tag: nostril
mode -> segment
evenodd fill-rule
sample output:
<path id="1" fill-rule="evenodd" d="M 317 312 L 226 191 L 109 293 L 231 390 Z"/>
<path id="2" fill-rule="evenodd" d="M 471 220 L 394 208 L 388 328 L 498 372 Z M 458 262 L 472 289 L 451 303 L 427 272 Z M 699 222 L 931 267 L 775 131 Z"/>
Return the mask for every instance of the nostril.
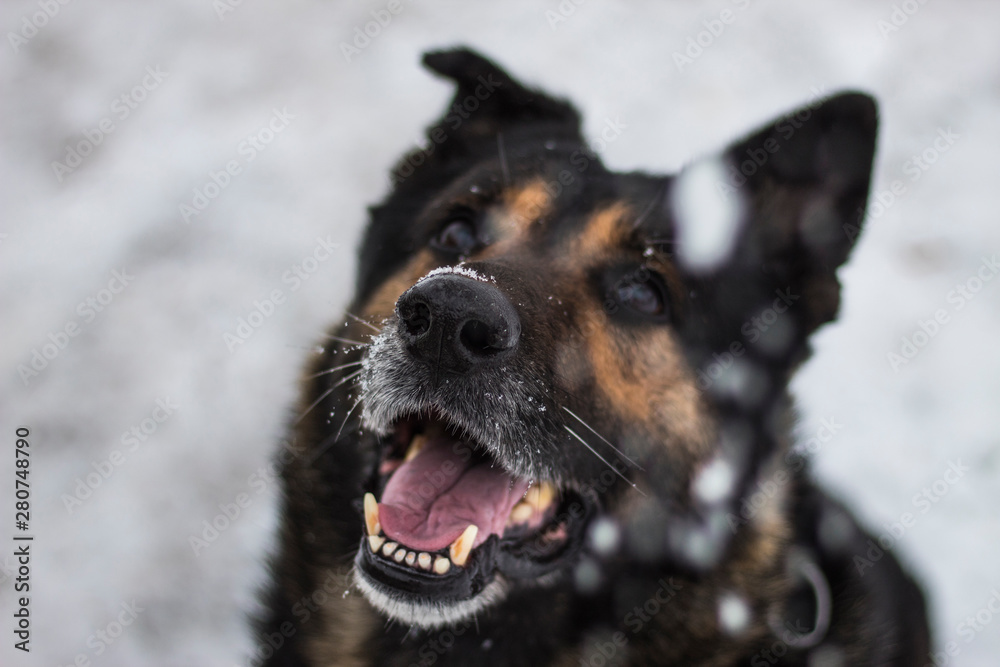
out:
<path id="1" fill-rule="evenodd" d="M 467 349 L 474 352 L 486 354 L 504 349 L 501 333 L 496 329 L 479 320 L 470 320 L 462 327 L 460 335 L 462 345 Z"/>
<path id="2" fill-rule="evenodd" d="M 399 313 L 408 334 L 415 337 L 421 336 L 429 330 L 431 325 L 431 311 L 425 303 L 417 302 L 400 306 Z"/>
<path id="3" fill-rule="evenodd" d="M 491 325 L 481 320 L 468 320 L 462 327 L 459 337 L 462 347 L 475 354 L 488 355 L 510 349 L 514 341 L 506 325 L 502 323 L 498 323 Z"/>

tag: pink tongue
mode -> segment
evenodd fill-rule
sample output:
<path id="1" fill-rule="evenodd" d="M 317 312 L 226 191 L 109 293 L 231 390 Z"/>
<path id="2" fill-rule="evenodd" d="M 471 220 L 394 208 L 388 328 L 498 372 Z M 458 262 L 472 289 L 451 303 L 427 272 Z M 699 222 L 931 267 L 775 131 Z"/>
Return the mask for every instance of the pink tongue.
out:
<path id="1" fill-rule="evenodd" d="M 400 466 L 388 481 L 379 508 L 379 521 L 386 536 L 410 548 L 423 551 L 437 551 L 448 546 L 463 533 L 470 524 L 475 524 L 479 530 L 473 546 L 479 546 L 492 534 L 501 535 L 513 506 L 523 497 L 528 487 L 528 481 L 517 479 L 483 461 L 470 461 L 470 449 L 460 441 L 440 436 L 429 441 L 416 457 Z"/>

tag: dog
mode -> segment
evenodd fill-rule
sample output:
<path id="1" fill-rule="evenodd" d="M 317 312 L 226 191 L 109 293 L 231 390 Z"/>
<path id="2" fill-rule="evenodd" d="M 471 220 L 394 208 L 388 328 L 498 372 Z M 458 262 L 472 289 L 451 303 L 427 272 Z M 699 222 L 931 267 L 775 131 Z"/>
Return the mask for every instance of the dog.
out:
<path id="1" fill-rule="evenodd" d="M 808 355 L 810 334 L 837 314 L 840 289 L 835 270 L 846 261 L 863 222 L 877 132 L 877 109 L 872 97 L 851 91 L 813 102 L 671 176 L 609 172 L 581 137 L 580 116 L 570 103 L 520 83 L 483 55 L 459 48 L 425 54 L 424 65 L 456 84 L 455 98 L 420 146 L 397 163 L 390 195 L 374 208 L 361 244 L 356 296 L 308 368 L 281 461 L 283 489 L 280 538 L 253 663 L 277 666 L 543 665 L 547 666 L 918 665 L 930 654 L 930 639 L 921 589 L 889 553 L 870 554 L 873 541 L 846 509 L 811 482 L 806 461 L 788 435 L 795 416 L 786 387 L 791 373 Z"/>

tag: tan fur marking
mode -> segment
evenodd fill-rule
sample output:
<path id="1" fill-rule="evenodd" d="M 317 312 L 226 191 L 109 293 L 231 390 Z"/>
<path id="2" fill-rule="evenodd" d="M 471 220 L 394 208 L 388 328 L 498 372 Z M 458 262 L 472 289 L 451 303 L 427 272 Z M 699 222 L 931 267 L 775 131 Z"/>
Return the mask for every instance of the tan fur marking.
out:
<path id="1" fill-rule="evenodd" d="M 612 337 L 606 315 L 590 314 L 591 321 L 603 320 L 600 326 L 589 326 L 584 342 L 593 371 L 598 391 L 603 393 L 616 413 L 629 421 L 638 422 L 653 431 L 666 426 L 675 444 L 689 446 L 688 454 L 698 455 L 709 446 L 705 430 L 706 419 L 699 394 L 676 345 L 666 330 L 651 331 L 630 342 L 617 341 Z"/>
<path id="2" fill-rule="evenodd" d="M 626 239 L 628 232 L 625 222 L 631 214 L 631 209 L 625 204 L 621 202 L 616 202 L 593 215 L 580 235 L 575 239 L 567 256 L 578 262 L 584 258 L 600 257 L 610 250 L 621 247 Z"/>
<path id="3" fill-rule="evenodd" d="M 535 179 L 519 190 L 509 190 L 503 194 L 503 208 L 495 220 L 502 237 L 518 237 L 523 235 L 532 224 L 549 213 L 551 209 L 551 201 L 542 179 Z"/>

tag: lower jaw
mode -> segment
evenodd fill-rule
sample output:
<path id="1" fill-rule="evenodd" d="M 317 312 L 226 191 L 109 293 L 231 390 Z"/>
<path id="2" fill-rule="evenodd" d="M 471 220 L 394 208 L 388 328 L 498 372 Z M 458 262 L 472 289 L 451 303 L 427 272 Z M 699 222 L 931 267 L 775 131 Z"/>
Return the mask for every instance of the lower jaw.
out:
<path id="1" fill-rule="evenodd" d="M 397 589 L 388 587 L 374 579 L 358 566 L 354 573 L 354 583 L 372 606 L 391 619 L 407 625 L 429 630 L 433 630 L 448 626 L 455 626 L 465 621 L 472 623 L 478 613 L 502 601 L 507 596 L 508 584 L 502 575 L 496 574 L 478 593 L 467 599 L 459 600 L 432 599 L 401 592 Z M 363 548 L 359 553 L 358 560 L 362 558 Z"/>
<path id="2" fill-rule="evenodd" d="M 471 620 L 481 611 L 502 601 L 513 584 L 546 586 L 560 579 L 562 573 L 573 564 L 573 555 L 581 548 L 584 530 L 595 513 L 596 505 L 575 494 L 564 500 L 561 510 L 578 501 L 583 510 L 568 523 L 566 540 L 561 547 L 542 560 L 526 559 L 520 552 L 523 547 L 493 535 L 472 551 L 464 567 L 452 567 L 444 575 L 416 570 L 412 566 L 373 554 L 366 537 L 362 538 L 355 560 L 354 582 L 372 606 L 391 619 L 424 629 L 434 629 Z"/>

